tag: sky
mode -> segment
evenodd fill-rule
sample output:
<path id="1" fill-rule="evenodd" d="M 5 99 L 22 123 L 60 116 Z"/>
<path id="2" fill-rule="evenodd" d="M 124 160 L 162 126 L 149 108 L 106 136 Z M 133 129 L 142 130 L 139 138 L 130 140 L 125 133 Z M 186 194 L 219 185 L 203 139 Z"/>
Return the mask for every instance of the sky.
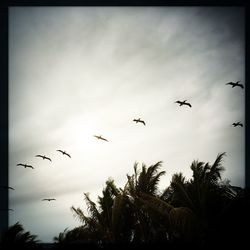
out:
<path id="1" fill-rule="evenodd" d="M 173 174 L 182 172 L 188 181 L 192 176 L 190 165 L 195 160 L 213 163 L 219 153 L 226 152 L 223 162 L 225 169 L 221 178 L 230 180 L 231 185 L 245 187 L 245 136 L 244 127 L 233 127 L 231 123 L 239 121 L 245 123 L 245 90 L 238 87 L 233 88 L 225 83 L 239 81 L 245 86 L 245 64 L 244 9 L 239 7 L 9 7 L 9 185 L 16 189 L 9 191 L 9 207 L 15 210 L 9 212 L 9 225 L 19 222 L 42 242 L 49 242 L 66 228 L 72 229 L 80 224 L 73 216 L 70 206 L 86 209 L 83 193 L 89 191 L 91 200 L 96 201 L 109 177 L 113 178 L 118 187 L 124 187 L 127 174 L 133 174 L 133 163 L 151 165 L 162 160 L 161 171 L 166 171 L 159 184 L 160 190 L 164 190 L 169 184 Z M 176 100 L 186 100 L 191 103 L 192 107 L 177 105 Z M 35 157 L 38 153 L 52 158 L 52 162 Z M 32 165 L 34 169 L 17 166 L 18 162 Z M 146 126 L 132 121 L 136 118 L 140 118 L 146 122 Z M 96 139 L 93 135 L 103 135 L 109 142 Z M 61 154 L 58 149 L 64 150 L 70 154 L 71 158 Z M 43 198 L 56 198 L 56 201 L 44 202 Z"/>

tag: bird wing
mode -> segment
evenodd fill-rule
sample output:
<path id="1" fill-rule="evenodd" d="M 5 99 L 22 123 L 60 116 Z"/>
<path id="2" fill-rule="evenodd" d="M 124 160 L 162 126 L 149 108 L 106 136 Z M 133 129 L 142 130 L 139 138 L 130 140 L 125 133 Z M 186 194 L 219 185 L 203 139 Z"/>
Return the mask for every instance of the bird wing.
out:
<path id="1" fill-rule="evenodd" d="M 15 190 L 15 189 L 11 187 L 7 187 L 10 189 Z"/>
<path id="2" fill-rule="evenodd" d="M 42 201 L 45 201 L 49 199 L 47 199 L 42 199 Z"/>
<path id="3" fill-rule="evenodd" d="M 244 88 L 243 84 L 238 84 L 238 86 L 244 89 Z"/>
<path id="4" fill-rule="evenodd" d="M 34 169 L 34 167 L 30 165 L 26 165 L 26 167 L 28 167 Z"/>
<path id="5" fill-rule="evenodd" d="M 101 139 L 108 142 L 108 140 L 102 137 L 99 139 Z"/>
<path id="6" fill-rule="evenodd" d="M 43 158 L 43 156 L 41 155 L 37 155 L 34 157 L 39 157 Z"/>
<path id="7" fill-rule="evenodd" d="M 233 82 L 229 82 L 224 85 L 234 85 L 234 83 Z"/>
<path id="8" fill-rule="evenodd" d="M 146 121 L 141 121 L 141 124 L 142 122 L 145 126 L 146 125 L 145 122 Z"/>
<path id="9" fill-rule="evenodd" d="M 190 107 L 191 107 L 193 106 L 189 103 L 186 104 Z"/>
<path id="10" fill-rule="evenodd" d="M 95 135 L 93 136 L 96 137 L 98 140 L 99 138 L 99 136 Z"/>
<path id="11" fill-rule="evenodd" d="M 65 152 L 66 155 L 70 158 L 72 157 L 67 153 Z"/>
<path id="12" fill-rule="evenodd" d="M 58 151 L 62 153 L 64 152 L 61 150 L 56 150 Z"/>
<path id="13" fill-rule="evenodd" d="M 16 165 L 18 166 L 25 166 L 25 165 L 20 163 L 18 164 Z"/>
<path id="14" fill-rule="evenodd" d="M 176 103 L 177 103 L 181 106 L 185 103 L 181 101 L 176 101 Z"/>
<path id="15" fill-rule="evenodd" d="M 52 161 L 49 157 L 45 157 L 45 159 L 47 159 L 51 161 L 52 163 Z"/>

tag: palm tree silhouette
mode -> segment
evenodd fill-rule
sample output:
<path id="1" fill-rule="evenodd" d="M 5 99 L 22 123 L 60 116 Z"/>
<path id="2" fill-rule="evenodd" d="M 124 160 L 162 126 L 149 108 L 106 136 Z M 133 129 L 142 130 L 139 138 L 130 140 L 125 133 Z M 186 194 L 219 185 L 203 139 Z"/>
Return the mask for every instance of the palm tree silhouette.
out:
<path id="1" fill-rule="evenodd" d="M 236 187 L 232 187 L 227 183 L 222 182 L 221 174 L 224 169 L 222 162 L 225 153 L 219 153 L 212 164 L 199 161 L 193 161 L 190 167 L 193 174 L 191 179 L 186 180 L 182 173 L 175 173 L 172 177 L 170 184 L 164 191 L 159 190 L 159 181 L 166 171 L 160 171 L 162 161 L 148 167 L 143 163 L 141 169 L 138 168 L 138 163 L 134 163 L 134 170 L 132 175 L 127 174 L 127 182 L 123 188 L 117 188 L 113 179 L 108 179 L 102 193 L 98 198 L 97 202 L 93 202 L 90 198 L 88 193 L 84 193 L 84 197 L 87 207 L 87 214 L 80 208 L 71 207 L 74 216 L 82 222 L 82 226 L 69 231 L 65 231 L 58 236 L 55 240 L 59 242 L 75 241 L 80 242 L 90 242 L 102 247 L 112 243 L 127 243 L 131 244 L 142 243 L 163 242 L 167 245 L 197 246 L 202 247 L 207 245 L 211 242 L 224 243 L 219 239 L 222 235 L 226 236 L 223 230 L 229 233 L 227 228 L 229 224 L 228 220 L 230 212 L 235 208 L 235 198 L 239 196 L 241 192 Z M 222 219 L 227 227 L 221 224 Z"/>
<path id="2" fill-rule="evenodd" d="M 115 242 L 115 237 L 113 229 L 116 222 L 114 220 L 114 212 L 117 206 L 113 206 L 115 197 L 120 194 L 120 190 L 115 187 L 114 181 L 110 179 L 110 180 L 106 181 L 106 186 L 103 191 L 103 197 L 98 196 L 98 202 L 99 208 L 97 208 L 97 204 L 93 202 L 90 198 L 88 193 L 84 193 L 85 201 L 87 205 L 88 211 L 90 215 L 89 216 L 85 215 L 83 211 L 79 208 L 71 207 L 74 214 L 79 220 L 83 222 L 84 229 L 86 228 L 89 233 L 88 236 L 90 242 L 95 242 L 98 235 L 99 239 L 98 245 L 102 245 L 108 243 Z"/>
<path id="3" fill-rule="evenodd" d="M 23 226 L 18 222 L 8 228 L 2 235 L 1 242 L 0 246 L 3 246 L 3 249 L 18 249 L 22 248 L 30 250 L 33 249 L 40 249 L 42 248 L 38 245 L 39 241 L 38 239 L 37 241 L 37 236 L 35 235 L 30 234 L 30 232 L 24 230 Z"/>

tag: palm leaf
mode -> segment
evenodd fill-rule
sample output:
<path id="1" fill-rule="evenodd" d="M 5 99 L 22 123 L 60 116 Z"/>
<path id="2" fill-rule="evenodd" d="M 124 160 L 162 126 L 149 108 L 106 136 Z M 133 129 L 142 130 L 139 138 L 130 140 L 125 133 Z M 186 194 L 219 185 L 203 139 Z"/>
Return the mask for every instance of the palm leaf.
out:
<path id="1" fill-rule="evenodd" d="M 218 181 L 216 180 L 221 179 L 221 173 L 224 169 L 225 168 L 221 165 L 222 163 L 223 156 L 227 155 L 226 154 L 225 152 L 223 153 L 218 154 L 216 159 L 212 166 L 211 166 L 209 174 L 209 178 L 213 181 Z"/>

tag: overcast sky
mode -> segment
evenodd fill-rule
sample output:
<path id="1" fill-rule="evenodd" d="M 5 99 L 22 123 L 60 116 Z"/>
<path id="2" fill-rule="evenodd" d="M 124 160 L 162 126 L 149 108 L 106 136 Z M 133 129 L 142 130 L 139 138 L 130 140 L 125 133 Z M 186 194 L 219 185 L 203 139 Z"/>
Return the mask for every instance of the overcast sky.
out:
<path id="1" fill-rule="evenodd" d="M 230 7 L 56 7 L 10 7 L 9 15 L 9 184 L 16 189 L 9 192 L 9 207 L 15 210 L 10 213 L 10 224 L 20 221 L 26 229 L 37 235 L 40 240 L 49 242 L 67 227 L 71 229 L 80 224 L 74 218 L 70 209 L 71 205 L 85 209 L 82 192 L 89 192 L 92 199 L 96 201 L 109 177 L 113 177 L 117 186 L 122 187 L 126 184 L 126 174 L 132 174 L 134 162 L 149 166 L 163 160 L 162 170 L 167 171 L 160 183 L 161 190 L 168 186 L 173 173 L 181 172 L 189 179 L 192 175 L 190 167 L 193 160 L 213 163 L 218 153 L 227 152 L 223 162 L 225 168 L 222 177 L 230 180 L 232 185 L 245 186 L 245 139 L 244 128 L 238 127 L 234 128 L 231 124 L 238 121 L 245 122 L 245 90 L 238 87 L 233 88 L 225 83 L 239 81 L 245 85 L 244 12 L 242 8 Z M 192 108 L 185 106 L 179 107 L 176 100 L 187 100 L 192 104 Z M 33 165 L 35 170 L 16 166 L 19 162 Z M 35 157 L 38 154 L 44 154 L 51 158 L 52 162 Z M 141 118 L 146 122 L 146 126 L 132 121 L 136 118 Z M 109 142 L 98 140 L 92 135 L 103 135 Z M 60 154 L 57 149 L 66 150 L 73 158 Z M 41 199 L 50 197 L 58 199 L 53 202 L 42 202 Z"/>

